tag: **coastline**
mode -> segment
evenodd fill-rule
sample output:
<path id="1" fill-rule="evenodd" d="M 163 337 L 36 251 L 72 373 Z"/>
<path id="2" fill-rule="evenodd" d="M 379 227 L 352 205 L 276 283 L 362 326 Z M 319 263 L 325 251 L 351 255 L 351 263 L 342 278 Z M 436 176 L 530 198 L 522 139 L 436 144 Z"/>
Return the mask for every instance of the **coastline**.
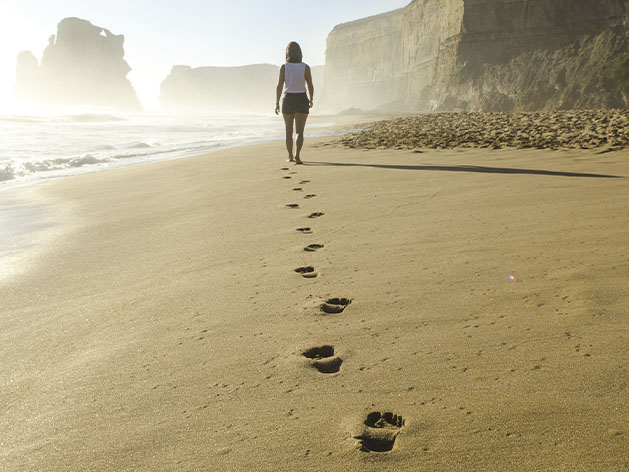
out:
<path id="1" fill-rule="evenodd" d="M 0 281 L 19 274 L 37 262 L 37 256 L 46 250 L 54 239 L 61 237 L 63 233 L 72 230 L 68 226 L 61 228 L 61 221 L 69 219 L 73 209 L 68 207 L 67 202 L 57 201 L 53 203 L 47 201 L 39 195 L 35 188 L 40 185 L 46 185 L 53 181 L 75 177 L 86 173 L 105 172 L 132 167 L 204 156 L 208 157 L 220 151 L 283 141 L 275 137 L 270 136 L 253 143 L 249 141 L 236 144 L 225 143 L 205 152 L 192 152 L 181 154 L 171 153 L 165 158 L 156 156 L 143 160 L 128 159 L 123 161 L 80 168 L 80 172 L 52 171 L 15 180 L 0 180 L 0 195 L 2 199 L 0 210 Z M 371 114 L 343 116 L 315 115 L 311 117 L 310 123 L 316 129 L 308 139 L 318 139 L 323 137 L 338 136 L 351 131 L 356 122 L 373 121 L 388 116 Z M 77 115 L 82 121 L 95 121 L 102 115 L 85 115 Z M 66 119 L 72 115 L 63 115 Z"/>
<path id="2" fill-rule="evenodd" d="M 626 464 L 626 370 L 624 366 L 629 266 L 626 252 L 628 152 L 454 149 L 423 152 L 344 149 L 325 137 L 307 140 L 303 166 L 286 165 L 282 143 L 274 142 L 186 158 L 81 175 L 35 185 L 38 200 L 72 208 L 59 223 L 73 228 L 51 242 L 35 268 L 0 286 L 4 303 L 0 309 L 3 399 L 0 426 L 7 432 L 0 454 L 7 470 L 198 470 L 211 467 L 229 470 L 533 470 L 541 468 L 619 470 Z M 369 453 L 358 450 L 366 416 L 373 412 L 391 412 L 404 418 L 391 453 Z M 320 373 L 302 353 L 311 347 L 331 345 L 342 362 L 339 373 Z M 340 315 L 320 313 L 320 302 L 334 297 L 352 300 Z M 318 277 L 303 278 L 294 269 L 312 265 Z M 303 251 L 310 243 L 324 246 L 315 252 Z M 310 226 L 311 235 L 295 231 Z"/>
<path id="3" fill-rule="evenodd" d="M 0 116 L 0 120 L 5 126 L 6 149 L 0 157 L 0 191 L 20 186 L 26 186 L 55 178 L 68 177 L 88 172 L 97 172 L 128 166 L 196 156 L 231 148 L 275 141 L 284 140 L 284 124 L 282 118 L 274 115 L 177 115 L 147 113 L 116 117 L 109 114 L 50 115 L 36 116 Z M 336 117 L 316 114 L 311 117 L 308 131 L 311 137 L 321 137 L 342 133 L 352 121 L 351 117 Z"/>

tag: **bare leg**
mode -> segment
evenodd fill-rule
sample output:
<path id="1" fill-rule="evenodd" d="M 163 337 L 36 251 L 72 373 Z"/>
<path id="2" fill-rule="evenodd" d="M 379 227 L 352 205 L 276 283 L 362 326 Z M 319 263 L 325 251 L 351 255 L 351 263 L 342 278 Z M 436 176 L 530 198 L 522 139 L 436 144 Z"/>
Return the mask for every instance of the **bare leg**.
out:
<path id="1" fill-rule="evenodd" d="M 294 161 L 293 152 L 293 124 L 295 115 L 291 114 L 282 114 L 285 122 L 286 134 L 286 148 L 288 152 L 289 156 L 289 161 Z"/>
<path id="2" fill-rule="evenodd" d="M 300 153 L 303 146 L 304 138 L 304 132 L 306 121 L 308 117 L 308 114 L 302 113 L 295 113 L 295 122 L 297 138 L 295 160 L 297 164 L 301 164 Z"/>

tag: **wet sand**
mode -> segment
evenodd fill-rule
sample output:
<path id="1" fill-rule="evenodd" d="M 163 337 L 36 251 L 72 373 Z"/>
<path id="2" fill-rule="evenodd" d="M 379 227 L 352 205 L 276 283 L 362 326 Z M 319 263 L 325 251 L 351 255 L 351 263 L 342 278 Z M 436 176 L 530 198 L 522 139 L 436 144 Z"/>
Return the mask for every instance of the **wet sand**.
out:
<path id="1" fill-rule="evenodd" d="M 629 153 L 625 150 L 597 154 L 598 150 L 465 149 L 412 151 L 347 149 L 331 139 L 308 140 L 304 167 L 285 164 L 281 142 L 233 149 L 209 155 L 66 178 L 37 186 L 29 197 L 54 205 L 58 212 L 55 230 L 28 269 L 0 284 L 0 432 L 0 462 L 5 471 L 147 470 L 314 471 L 586 470 L 619 471 L 628 468 L 627 331 L 629 287 Z"/>

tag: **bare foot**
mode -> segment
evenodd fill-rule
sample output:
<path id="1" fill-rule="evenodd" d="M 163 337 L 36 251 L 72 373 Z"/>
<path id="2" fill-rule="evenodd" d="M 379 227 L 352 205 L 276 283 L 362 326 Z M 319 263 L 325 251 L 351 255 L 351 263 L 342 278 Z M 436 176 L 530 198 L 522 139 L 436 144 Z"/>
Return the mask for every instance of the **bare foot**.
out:
<path id="1" fill-rule="evenodd" d="M 295 157 L 295 163 L 298 165 L 303 164 L 303 160 L 302 162 L 301 160 L 299 157 Z"/>

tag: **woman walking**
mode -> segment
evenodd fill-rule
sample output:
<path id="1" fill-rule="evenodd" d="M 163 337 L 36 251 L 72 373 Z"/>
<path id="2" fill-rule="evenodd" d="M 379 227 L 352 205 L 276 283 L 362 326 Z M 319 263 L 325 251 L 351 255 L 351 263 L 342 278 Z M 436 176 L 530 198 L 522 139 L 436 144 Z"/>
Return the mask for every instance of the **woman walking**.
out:
<path id="1" fill-rule="evenodd" d="M 276 102 L 275 113 L 279 115 L 280 107 L 280 98 L 284 90 L 284 97 L 281 110 L 285 122 L 286 132 L 286 146 L 289 156 L 289 161 L 301 164 L 300 154 L 304 140 L 304 130 L 309 111 L 313 104 L 313 97 L 314 89 L 310 67 L 302 61 L 302 52 L 298 43 L 290 42 L 286 49 L 286 63 L 281 67 L 276 92 Z M 293 155 L 293 130 L 297 134 L 296 144 L 296 151 Z M 306 84 L 308 93 L 306 93 Z"/>

